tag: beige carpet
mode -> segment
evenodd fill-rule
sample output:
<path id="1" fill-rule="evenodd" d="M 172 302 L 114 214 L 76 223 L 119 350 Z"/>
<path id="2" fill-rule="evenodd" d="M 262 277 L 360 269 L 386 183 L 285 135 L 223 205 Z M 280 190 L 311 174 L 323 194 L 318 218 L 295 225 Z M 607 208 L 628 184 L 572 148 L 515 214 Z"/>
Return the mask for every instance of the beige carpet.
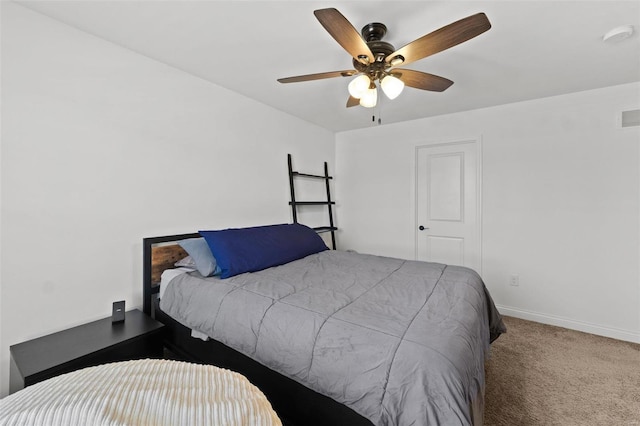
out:
<path id="1" fill-rule="evenodd" d="M 518 319 L 506 316 L 505 321 L 508 331 L 492 344 L 491 357 L 486 366 L 485 426 L 499 425 L 586 425 L 609 426 L 640 425 L 640 345 Z"/>

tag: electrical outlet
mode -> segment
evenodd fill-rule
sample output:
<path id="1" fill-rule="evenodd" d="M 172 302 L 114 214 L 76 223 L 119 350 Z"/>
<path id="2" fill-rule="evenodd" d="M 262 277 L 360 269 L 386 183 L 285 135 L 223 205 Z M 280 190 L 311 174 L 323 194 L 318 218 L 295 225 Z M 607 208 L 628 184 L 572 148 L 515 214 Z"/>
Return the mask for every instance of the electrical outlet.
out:
<path id="1" fill-rule="evenodd" d="M 519 275 L 516 274 L 512 274 L 510 277 L 510 285 L 513 286 L 519 286 Z"/>

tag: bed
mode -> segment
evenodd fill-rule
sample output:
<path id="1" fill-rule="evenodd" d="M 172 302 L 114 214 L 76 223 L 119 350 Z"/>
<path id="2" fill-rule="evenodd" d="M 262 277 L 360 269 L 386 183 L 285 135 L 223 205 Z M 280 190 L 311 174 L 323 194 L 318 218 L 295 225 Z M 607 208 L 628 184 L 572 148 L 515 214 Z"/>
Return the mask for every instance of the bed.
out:
<path id="1" fill-rule="evenodd" d="M 300 224 L 213 231 L 144 239 L 144 310 L 170 327 L 165 344 L 172 351 L 189 360 L 214 364 L 240 372 L 263 391 L 281 418 L 292 424 L 401 425 L 406 424 L 481 425 L 484 406 L 484 363 L 489 353 L 489 344 L 506 329 L 479 274 L 467 268 L 332 250 L 318 244 L 316 233 Z M 204 241 L 222 270 L 207 276 L 196 269 L 175 270 L 177 262 L 184 261 L 191 253 L 181 247 L 185 241 Z M 255 265 L 254 259 L 264 255 L 277 258 Z M 168 269 L 173 278 L 160 284 L 162 273 Z M 305 249 L 292 255 L 291 245 L 302 245 Z M 287 254 L 278 260 L 278 253 Z"/>
<path id="2" fill-rule="evenodd" d="M 61 426 L 76 425 L 137 425 L 170 426 L 181 425 L 204 426 L 230 425 L 247 426 L 278 426 L 282 424 L 263 393 L 240 374 L 208 365 L 201 365 L 170 360 L 153 360 L 147 359 L 103 364 L 55 377 L 28 387 L 0 400 L 0 425 L 6 426 L 13 425 L 25 426 L 34 425 Z"/>

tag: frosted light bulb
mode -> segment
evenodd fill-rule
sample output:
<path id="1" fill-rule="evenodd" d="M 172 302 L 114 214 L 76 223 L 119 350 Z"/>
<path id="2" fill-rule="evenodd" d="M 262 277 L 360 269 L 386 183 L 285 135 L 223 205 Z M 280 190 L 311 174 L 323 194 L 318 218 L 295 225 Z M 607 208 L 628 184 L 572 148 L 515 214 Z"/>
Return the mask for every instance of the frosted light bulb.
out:
<path id="1" fill-rule="evenodd" d="M 381 83 L 381 87 L 386 96 L 390 99 L 394 99 L 399 96 L 403 89 L 405 85 L 403 81 L 391 75 L 387 75 L 382 79 Z"/>
<path id="2" fill-rule="evenodd" d="M 360 99 L 369 88 L 371 82 L 369 77 L 363 74 L 357 77 L 350 82 L 348 86 L 348 90 L 350 95 L 355 98 Z"/>
<path id="3" fill-rule="evenodd" d="M 372 87 L 365 91 L 365 92 L 360 99 L 360 105 L 367 108 L 371 108 L 376 106 L 377 102 L 377 89 L 376 89 L 374 84 L 371 84 Z"/>

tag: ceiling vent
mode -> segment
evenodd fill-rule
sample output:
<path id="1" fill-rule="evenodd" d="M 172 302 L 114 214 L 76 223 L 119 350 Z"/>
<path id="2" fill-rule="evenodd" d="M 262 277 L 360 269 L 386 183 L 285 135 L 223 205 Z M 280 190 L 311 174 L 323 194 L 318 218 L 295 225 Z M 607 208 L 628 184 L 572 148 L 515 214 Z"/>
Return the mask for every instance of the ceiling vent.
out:
<path id="1" fill-rule="evenodd" d="M 640 109 L 636 109 L 634 110 L 622 111 L 620 118 L 620 124 L 622 128 L 635 127 L 640 126 Z"/>

